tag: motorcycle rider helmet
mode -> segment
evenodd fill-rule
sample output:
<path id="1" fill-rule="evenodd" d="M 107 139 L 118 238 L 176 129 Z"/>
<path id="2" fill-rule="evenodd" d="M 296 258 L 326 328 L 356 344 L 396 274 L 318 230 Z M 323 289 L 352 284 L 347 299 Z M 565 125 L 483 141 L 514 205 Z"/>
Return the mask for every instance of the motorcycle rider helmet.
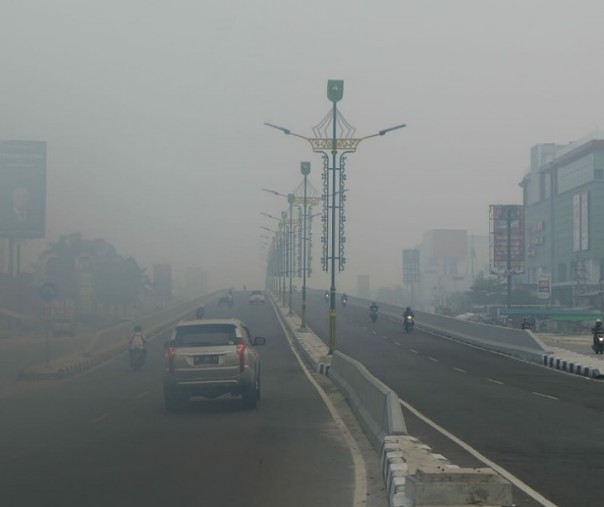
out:
<path id="1" fill-rule="evenodd" d="M 410 312 L 411 310 L 410 306 L 409 308 L 408 306 L 406 309 L 407 312 Z"/>
<path id="2" fill-rule="evenodd" d="M 597 327 L 598 326 L 601 326 L 602 324 L 602 323 L 601 319 L 596 319 L 595 323 Z"/>

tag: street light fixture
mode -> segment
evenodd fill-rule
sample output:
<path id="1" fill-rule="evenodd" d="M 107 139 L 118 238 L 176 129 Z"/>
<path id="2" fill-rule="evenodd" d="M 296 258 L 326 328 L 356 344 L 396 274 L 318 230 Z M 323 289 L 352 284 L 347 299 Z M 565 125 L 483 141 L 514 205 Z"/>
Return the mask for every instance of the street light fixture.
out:
<path id="1" fill-rule="evenodd" d="M 383 135 L 407 126 L 403 124 L 381 130 L 374 134 L 359 138 L 353 138 L 355 130 L 337 109 L 337 104 L 343 97 L 344 82 L 340 80 L 329 80 L 327 87 L 327 98 L 333 104 L 330 112 L 313 130 L 315 136 L 311 138 L 294 133 L 291 129 L 269 123 L 264 124 L 270 127 L 279 130 L 285 134 L 300 138 L 309 142 L 313 151 L 322 155 L 323 159 L 324 210 L 323 217 L 323 269 L 331 272 L 329 328 L 329 353 L 333 354 L 336 347 L 336 258 L 338 261 L 338 270 L 343 272 L 345 263 L 344 250 L 345 237 L 344 232 L 345 215 L 344 211 L 345 160 L 347 154 L 355 152 L 358 146 L 363 140 Z M 341 137 L 337 137 L 337 128 L 340 124 Z M 338 240 L 338 248 L 336 252 L 336 236 Z M 328 135 L 331 127 L 331 139 Z M 329 161 L 331 153 L 331 167 Z"/>

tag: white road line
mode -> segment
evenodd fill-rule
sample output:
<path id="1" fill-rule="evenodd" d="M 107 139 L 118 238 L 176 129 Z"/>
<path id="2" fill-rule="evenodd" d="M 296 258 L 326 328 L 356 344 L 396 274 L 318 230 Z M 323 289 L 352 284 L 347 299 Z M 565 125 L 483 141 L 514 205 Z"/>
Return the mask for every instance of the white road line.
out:
<path id="1" fill-rule="evenodd" d="M 460 439 L 449 432 L 425 416 L 413 407 L 399 398 L 399 403 L 405 408 L 448 438 L 498 473 L 513 484 L 519 489 L 538 502 L 544 507 L 557 507 L 556 505 L 544 497 L 536 491 L 506 470 L 490 460 Z"/>
<path id="2" fill-rule="evenodd" d="M 12 455 L 6 459 L 9 462 L 14 461 L 16 460 L 32 454 L 37 451 L 45 447 L 47 445 L 43 444 L 40 444 L 33 447 L 29 448 Z"/>
<path id="3" fill-rule="evenodd" d="M 418 354 L 418 351 L 414 349 L 409 349 L 410 351 L 411 352 L 415 354 Z"/>
<path id="4" fill-rule="evenodd" d="M 92 420 L 91 421 L 92 424 L 97 424 L 101 422 L 110 416 L 110 414 L 108 413 L 106 413 Z"/>
<path id="5" fill-rule="evenodd" d="M 385 336 L 382 336 L 383 339 L 388 340 L 389 340 L 389 337 Z"/>
<path id="6" fill-rule="evenodd" d="M 402 346 L 402 344 L 398 342 L 394 342 L 394 344 L 398 346 Z"/>
<path id="7" fill-rule="evenodd" d="M 429 360 L 430 360 L 434 362 L 439 362 L 439 360 L 433 357 L 429 356 Z"/>
<path id="8" fill-rule="evenodd" d="M 150 391 L 146 391 L 142 393 L 141 393 L 134 398 L 136 399 L 140 399 L 144 397 L 150 393 Z"/>
<path id="9" fill-rule="evenodd" d="M 454 367 L 454 370 L 462 373 L 467 373 L 467 371 L 460 368 Z"/>
<path id="10" fill-rule="evenodd" d="M 543 397 L 554 400 L 559 400 L 559 398 L 552 396 L 537 392 L 531 392 L 531 394 L 532 394 Z"/>
<path id="11" fill-rule="evenodd" d="M 487 378 L 487 381 L 497 384 L 502 385 L 504 385 L 504 383 L 490 378 Z"/>

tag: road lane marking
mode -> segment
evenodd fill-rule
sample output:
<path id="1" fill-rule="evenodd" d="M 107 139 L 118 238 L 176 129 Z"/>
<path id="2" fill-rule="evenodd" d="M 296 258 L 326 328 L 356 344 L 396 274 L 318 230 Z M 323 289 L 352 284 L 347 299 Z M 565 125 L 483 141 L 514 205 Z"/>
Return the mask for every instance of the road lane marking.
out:
<path id="1" fill-rule="evenodd" d="M 417 417 L 422 420 L 468 452 L 486 465 L 494 470 L 526 494 L 538 502 L 544 507 L 558 507 L 550 501 L 502 467 L 487 458 L 469 445 L 434 422 L 425 416 L 411 405 L 399 398 L 399 402 L 403 407 L 411 412 Z"/>
<path id="2" fill-rule="evenodd" d="M 434 362 L 439 362 L 439 360 L 433 357 L 429 356 L 429 360 L 430 360 Z"/>
<path id="3" fill-rule="evenodd" d="M 92 420 L 91 421 L 92 424 L 97 424 L 101 422 L 110 416 L 110 414 L 108 413 L 106 413 Z"/>
<path id="4" fill-rule="evenodd" d="M 394 342 L 394 344 L 398 346 L 402 346 L 402 344 L 398 342 Z"/>
<path id="5" fill-rule="evenodd" d="M 554 400 L 559 400 L 559 398 L 552 396 L 537 392 L 531 392 L 531 394 L 532 394 L 543 397 Z"/>
<path id="6" fill-rule="evenodd" d="M 504 385 L 504 383 L 490 378 L 487 378 L 487 381 L 497 384 L 502 385 Z"/>
<path id="7" fill-rule="evenodd" d="M 415 354 L 418 354 L 418 351 L 414 349 L 409 349 L 410 351 L 411 352 Z"/>
<path id="8" fill-rule="evenodd" d="M 29 448 L 28 448 L 15 454 L 14 454 L 7 458 L 7 462 L 11 462 L 27 456 L 30 455 L 43 448 L 46 447 L 46 444 L 40 444 L 33 447 Z"/>
<path id="9" fill-rule="evenodd" d="M 462 373 L 467 373 L 467 371 L 460 368 L 454 367 L 454 370 Z"/>
<path id="10" fill-rule="evenodd" d="M 388 340 L 389 340 L 389 337 L 385 336 L 382 336 L 383 339 Z"/>
<path id="11" fill-rule="evenodd" d="M 140 399 L 144 397 L 150 393 L 150 391 L 146 391 L 142 393 L 141 393 L 134 398 L 136 399 Z"/>

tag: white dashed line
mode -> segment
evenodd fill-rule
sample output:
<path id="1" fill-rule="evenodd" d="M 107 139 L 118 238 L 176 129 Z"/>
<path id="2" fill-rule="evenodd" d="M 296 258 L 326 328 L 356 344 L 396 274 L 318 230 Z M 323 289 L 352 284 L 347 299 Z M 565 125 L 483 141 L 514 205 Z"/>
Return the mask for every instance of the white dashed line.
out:
<path id="1" fill-rule="evenodd" d="M 462 373 L 467 373 L 467 371 L 460 368 L 455 367 L 454 370 Z"/>
<path id="2" fill-rule="evenodd" d="M 536 392 L 531 392 L 531 394 L 532 394 L 543 397 L 554 400 L 559 400 L 559 398 L 548 395 L 542 393 Z"/>
<path id="3" fill-rule="evenodd" d="M 148 391 L 141 393 L 134 398 L 136 399 L 140 399 L 149 394 L 150 392 L 151 391 Z"/>
<path id="4" fill-rule="evenodd" d="M 398 346 L 402 346 L 402 344 L 398 342 L 394 342 L 394 344 Z"/>
<path id="5" fill-rule="evenodd" d="M 439 360 L 430 356 L 428 357 L 429 359 L 430 360 L 434 362 L 439 362 Z"/>
<path id="6" fill-rule="evenodd" d="M 411 352 L 415 354 L 418 354 L 418 351 L 414 349 L 409 349 L 410 351 Z"/>
<path id="7" fill-rule="evenodd" d="M 497 384 L 502 385 L 504 385 L 503 382 L 498 381 L 490 378 L 487 378 L 487 381 Z"/>
<path id="8" fill-rule="evenodd" d="M 91 421 L 92 424 L 97 424 L 101 422 L 110 416 L 109 412 L 104 414 L 92 420 Z"/>

